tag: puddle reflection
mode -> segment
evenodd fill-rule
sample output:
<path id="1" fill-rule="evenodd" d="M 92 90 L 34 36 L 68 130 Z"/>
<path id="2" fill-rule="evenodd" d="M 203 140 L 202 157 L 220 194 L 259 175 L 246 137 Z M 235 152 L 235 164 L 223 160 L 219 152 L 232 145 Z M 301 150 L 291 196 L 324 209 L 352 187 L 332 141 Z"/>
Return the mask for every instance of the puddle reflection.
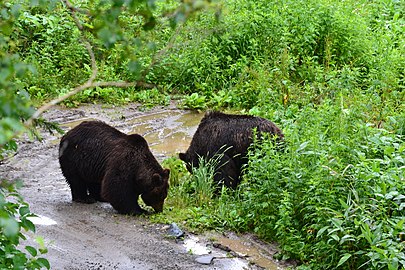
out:
<path id="1" fill-rule="evenodd" d="M 81 123 L 85 121 L 94 121 L 98 119 L 92 118 L 82 118 L 78 120 L 77 120 L 64 123 L 59 126 L 71 128 L 73 128 L 80 124 Z"/>
<path id="2" fill-rule="evenodd" d="M 198 113 L 187 111 L 169 111 L 160 113 L 138 117 L 132 120 L 134 127 L 131 133 L 138 133 L 145 137 L 152 151 L 158 154 L 162 154 L 166 156 L 173 156 L 180 152 L 184 152 L 188 147 L 202 117 L 203 117 L 203 113 Z"/>

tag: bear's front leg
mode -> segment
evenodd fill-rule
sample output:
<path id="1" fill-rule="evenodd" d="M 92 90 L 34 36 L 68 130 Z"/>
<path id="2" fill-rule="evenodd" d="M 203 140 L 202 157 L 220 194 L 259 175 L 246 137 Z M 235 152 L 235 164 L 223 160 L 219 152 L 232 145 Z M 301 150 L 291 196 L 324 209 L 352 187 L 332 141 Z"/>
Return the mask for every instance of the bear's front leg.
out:
<path id="1" fill-rule="evenodd" d="M 113 207 L 116 210 L 121 214 L 136 215 L 140 215 L 148 212 L 139 206 L 138 201 L 139 195 L 132 195 L 130 199 L 128 198 L 122 198 L 119 200 L 114 200 L 110 201 L 110 203 Z"/>
<path id="2" fill-rule="evenodd" d="M 111 169 L 106 174 L 103 179 L 101 187 L 101 197 L 108 201 L 118 213 L 122 214 L 137 215 L 142 214 L 147 212 L 141 208 L 138 203 L 139 194 L 137 193 L 132 180 L 132 176 L 124 173 L 120 170 L 116 169 Z"/>

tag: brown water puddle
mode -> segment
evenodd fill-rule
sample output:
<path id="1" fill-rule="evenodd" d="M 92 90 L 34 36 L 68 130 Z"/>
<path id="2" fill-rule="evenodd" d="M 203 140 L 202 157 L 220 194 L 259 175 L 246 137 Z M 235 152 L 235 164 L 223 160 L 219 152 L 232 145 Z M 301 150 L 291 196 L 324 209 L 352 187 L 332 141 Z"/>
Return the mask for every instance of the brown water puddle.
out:
<path id="1" fill-rule="evenodd" d="M 222 237 L 217 237 L 215 243 L 228 248 L 239 256 L 248 260 L 248 261 L 266 269 L 273 270 L 283 269 L 277 263 L 272 260 L 272 256 L 269 251 L 263 249 L 250 240 L 239 237 L 235 239 L 221 236 Z"/>
<path id="2" fill-rule="evenodd" d="M 145 137 L 151 149 L 154 153 L 168 157 L 184 151 L 187 149 L 200 121 L 204 114 L 187 111 L 174 111 L 172 110 L 136 117 L 128 124 L 133 124 L 133 130 L 129 133 L 137 133 Z"/>
<path id="3" fill-rule="evenodd" d="M 273 258 L 274 254 L 278 252 L 278 250 L 275 245 L 261 242 L 252 235 L 248 234 L 238 235 L 230 232 L 225 235 L 212 232 L 208 232 L 202 239 L 211 239 L 209 244 L 203 240 L 200 240 L 197 236 L 189 235 L 185 238 L 183 246 L 185 247 L 187 251 L 193 254 L 202 256 L 207 255 L 214 257 L 214 260 L 222 262 L 225 269 L 258 269 L 279 270 L 286 269 L 290 265 L 281 263 Z"/>

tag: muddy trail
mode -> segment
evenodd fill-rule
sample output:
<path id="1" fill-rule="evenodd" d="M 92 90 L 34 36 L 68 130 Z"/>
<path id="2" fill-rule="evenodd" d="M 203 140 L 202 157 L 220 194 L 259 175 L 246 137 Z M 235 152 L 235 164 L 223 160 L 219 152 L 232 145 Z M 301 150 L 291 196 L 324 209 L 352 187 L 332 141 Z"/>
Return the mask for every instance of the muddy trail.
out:
<path id="1" fill-rule="evenodd" d="M 139 217 L 120 215 L 107 203 L 84 204 L 72 203 L 70 190 L 61 173 L 58 161 L 58 146 L 61 135 L 42 132 L 43 141 L 25 139 L 20 141 L 17 154 L 0 165 L 0 179 L 21 179 L 23 183 L 20 193 L 29 204 L 32 212 L 39 216 L 33 220 L 37 230 L 35 234 L 28 234 L 28 241 L 31 246 L 36 236 L 43 236 L 49 252 L 44 256 L 50 261 L 51 269 L 81 270 L 86 269 L 92 270 L 123 269 L 258 269 L 284 269 L 283 265 L 274 261 L 271 256 L 277 251 L 274 246 L 263 243 L 249 235 L 240 236 L 231 233 L 226 235 L 211 234 L 203 235 L 195 235 L 185 232 L 185 238 L 180 241 L 167 236 L 168 224 L 156 224 L 149 222 L 147 217 Z M 153 153 L 159 161 L 186 150 L 201 118 L 202 114 L 179 110 L 172 106 L 143 111 L 135 104 L 124 107 L 106 107 L 99 105 L 89 105 L 73 109 L 55 107 L 43 115 L 45 119 L 58 123 L 66 131 L 85 120 L 95 119 L 104 121 L 126 133 L 138 133 L 144 136 L 148 142 Z"/>

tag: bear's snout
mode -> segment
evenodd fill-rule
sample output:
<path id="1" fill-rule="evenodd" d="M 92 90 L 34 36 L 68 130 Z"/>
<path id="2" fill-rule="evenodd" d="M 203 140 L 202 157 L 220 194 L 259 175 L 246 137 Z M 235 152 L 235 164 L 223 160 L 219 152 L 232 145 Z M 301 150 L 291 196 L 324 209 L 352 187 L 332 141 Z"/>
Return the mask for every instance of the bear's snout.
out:
<path id="1" fill-rule="evenodd" d="M 152 205 L 152 208 L 156 211 L 154 212 L 158 212 L 158 213 L 163 211 L 163 207 L 164 203 L 163 202 L 156 204 Z"/>

